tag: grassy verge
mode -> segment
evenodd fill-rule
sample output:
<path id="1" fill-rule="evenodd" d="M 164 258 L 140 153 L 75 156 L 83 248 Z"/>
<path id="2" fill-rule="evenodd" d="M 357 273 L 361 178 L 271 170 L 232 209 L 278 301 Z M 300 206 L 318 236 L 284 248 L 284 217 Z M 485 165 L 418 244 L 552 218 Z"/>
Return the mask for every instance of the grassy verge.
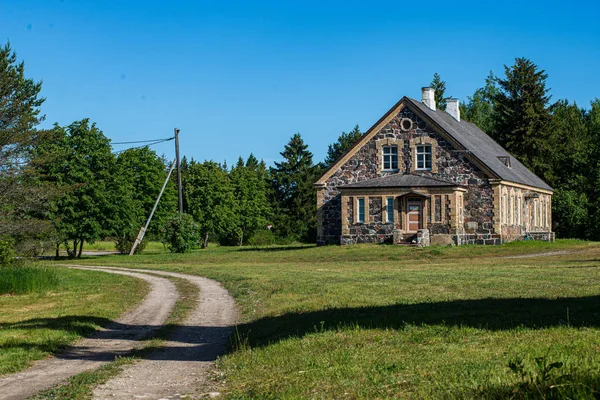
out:
<path id="1" fill-rule="evenodd" d="M 433 247 L 425 249 L 401 248 L 393 246 L 302 247 L 274 247 L 258 249 L 211 248 L 188 255 L 152 254 L 132 258 L 115 256 L 85 262 L 173 270 L 202 275 L 219 280 L 235 295 L 243 313 L 236 349 L 218 361 L 223 379 L 221 391 L 229 398 L 550 398 L 595 398 L 600 386 L 600 244 L 575 241 L 560 241 L 556 243 L 525 242 L 498 246 Z M 515 259 L 506 256 L 565 250 L 566 254 Z"/>
<path id="2" fill-rule="evenodd" d="M 7 294 L 12 294 L 41 293 L 57 287 L 59 283 L 59 279 L 54 269 L 40 263 L 33 265 L 20 265 L 5 267 L 0 267 L 0 295 Z"/>
<path id="3" fill-rule="evenodd" d="M 32 293 L 21 295 L 0 295 L 0 375 L 14 372 L 24 369 L 36 360 L 44 358 L 80 338 L 90 334 L 100 327 L 105 325 L 141 300 L 147 292 L 147 284 L 134 278 L 97 272 L 73 270 L 59 267 L 52 270 L 58 281 L 53 289 L 40 293 Z"/>
<path id="4" fill-rule="evenodd" d="M 138 361 L 151 352 L 157 350 L 173 331 L 187 316 L 195 307 L 199 292 L 197 287 L 185 279 L 171 278 L 176 286 L 179 293 L 179 298 L 176 303 L 164 326 L 155 332 L 154 337 L 148 339 L 140 349 L 132 351 L 131 355 L 127 357 L 119 357 L 113 362 L 108 363 L 99 368 L 73 376 L 64 384 L 42 391 L 32 398 L 34 399 L 86 400 L 92 398 L 94 388 L 105 383 L 112 378 L 118 376 L 126 366 Z"/>

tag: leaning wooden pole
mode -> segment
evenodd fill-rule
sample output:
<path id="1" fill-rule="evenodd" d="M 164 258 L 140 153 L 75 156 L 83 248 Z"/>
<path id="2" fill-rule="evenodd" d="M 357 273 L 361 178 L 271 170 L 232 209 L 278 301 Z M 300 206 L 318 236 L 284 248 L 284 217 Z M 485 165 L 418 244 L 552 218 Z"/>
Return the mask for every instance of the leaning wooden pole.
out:
<path id="1" fill-rule="evenodd" d="M 171 165 L 166 179 L 157 198 L 149 217 L 144 227 L 141 228 L 129 254 L 130 256 L 134 254 L 137 247 L 142 241 L 145 235 L 145 233 L 149 225 L 157 207 L 164 191 L 172 173 L 176 165 L 176 160 L 174 160 Z"/>

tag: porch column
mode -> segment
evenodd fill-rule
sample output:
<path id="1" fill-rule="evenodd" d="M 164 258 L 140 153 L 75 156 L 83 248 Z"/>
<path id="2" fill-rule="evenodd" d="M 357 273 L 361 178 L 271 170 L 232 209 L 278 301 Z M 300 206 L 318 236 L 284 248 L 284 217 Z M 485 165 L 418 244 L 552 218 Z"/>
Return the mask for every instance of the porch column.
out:
<path id="1" fill-rule="evenodd" d="M 460 220 L 460 209 L 459 211 L 460 204 L 459 197 L 459 193 L 455 191 L 449 196 L 450 202 L 450 219 L 449 223 L 450 227 L 450 232 L 453 234 L 458 234 L 462 233 L 460 227 L 461 229 L 459 218 Z"/>
<path id="2" fill-rule="evenodd" d="M 348 217 L 348 204 L 349 196 L 345 195 L 341 195 L 341 235 L 344 236 L 349 235 L 350 233 Z"/>

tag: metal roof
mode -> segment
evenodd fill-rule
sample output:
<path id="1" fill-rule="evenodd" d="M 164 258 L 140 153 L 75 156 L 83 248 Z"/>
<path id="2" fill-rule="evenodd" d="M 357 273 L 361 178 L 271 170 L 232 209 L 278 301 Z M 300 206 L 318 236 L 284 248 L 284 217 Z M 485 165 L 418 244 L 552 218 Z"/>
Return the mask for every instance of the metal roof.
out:
<path id="1" fill-rule="evenodd" d="M 439 110 L 434 111 L 419 101 L 407 97 L 408 103 L 416 108 L 436 123 L 457 142 L 470 152 L 495 174 L 503 180 L 526 185 L 547 190 L 553 190 L 550 186 L 526 167 L 517 159 L 509 153 L 489 136 L 474 124 L 463 120 L 458 121 L 446 112 Z M 501 160 L 497 157 L 510 157 L 510 168 Z"/>

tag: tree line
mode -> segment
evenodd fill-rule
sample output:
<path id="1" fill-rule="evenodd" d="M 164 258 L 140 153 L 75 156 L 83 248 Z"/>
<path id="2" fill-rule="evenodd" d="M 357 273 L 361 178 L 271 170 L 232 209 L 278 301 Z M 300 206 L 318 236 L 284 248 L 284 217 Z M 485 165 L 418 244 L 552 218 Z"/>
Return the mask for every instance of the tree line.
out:
<path id="1" fill-rule="evenodd" d="M 39 110 L 45 99 L 40 96 L 41 83 L 25 77 L 24 62 L 18 62 L 15 53 L 7 43 L 0 51 L 0 249 L 12 244 L 20 253 L 39 254 L 43 251 L 64 249 L 70 257 L 80 256 L 84 243 L 111 237 L 121 252 L 128 252 L 150 211 L 166 177 L 170 162 L 148 147 L 138 147 L 115 153 L 107 136 L 91 120 L 83 119 L 66 126 L 55 125 L 52 129 L 38 129 L 44 117 Z M 186 251 L 195 246 L 206 247 L 212 242 L 229 245 L 287 243 L 293 241 L 314 242 L 316 238 L 316 193 L 312 183 L 363 134 L 356 125 L 350 132 L 344 132 L 329 146 L 324 160 L 317 163 L 299 133 L 294 134 L 281 152 L 281 161 L 268 166 L 252 154 L 231 166 L 213 161 L 181 160 L 184 215 L 178 215 L 176 180 L 170 180 L 147 233 L 149 239 L 160 239 L 174 251 Z M 546 73 L 528 59 L 517 58 L 513 66 L 505 66 L 503 78 L 490 74 L 483 84 L 461 106 L 462 118 L 475 123 L 554 188 L 553 213 L 554 229 L 560 237 L 600 239 L 598 203 L 600 187 L 600 101 L 596 98 L 587 109 L 564 99 L 551 103 Z M 435 89 L 438 106 L 443 109 L 446 102 L 446 83 L 436 72 L 430 85 Z"/>

